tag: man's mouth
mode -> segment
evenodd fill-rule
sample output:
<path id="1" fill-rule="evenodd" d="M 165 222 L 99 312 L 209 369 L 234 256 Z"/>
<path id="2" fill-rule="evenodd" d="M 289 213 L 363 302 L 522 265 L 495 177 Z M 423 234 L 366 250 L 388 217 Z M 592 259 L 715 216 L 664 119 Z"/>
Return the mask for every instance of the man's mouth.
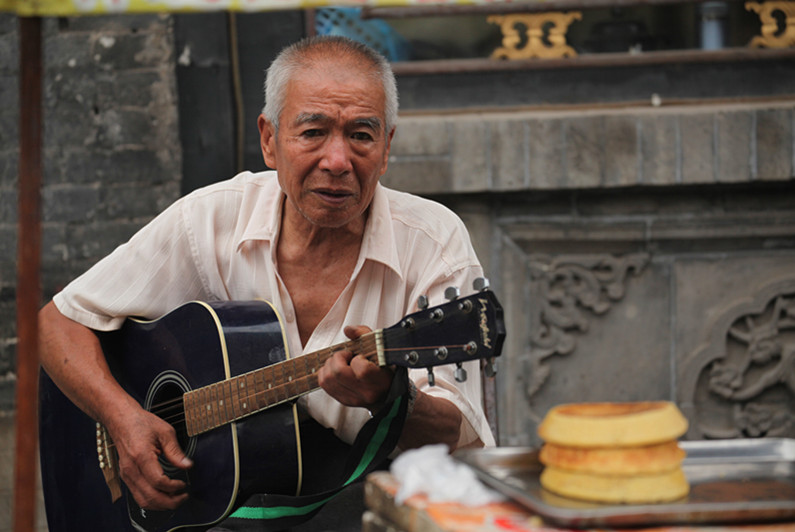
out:
<path id="1" fill-rule="evenodd" d="M 325 201 L 332 203 L 342 203 L 353 195 L 349 192 L 345 191 L 323 190 L 316 190 L 315 194 L 320 197 Z"/>

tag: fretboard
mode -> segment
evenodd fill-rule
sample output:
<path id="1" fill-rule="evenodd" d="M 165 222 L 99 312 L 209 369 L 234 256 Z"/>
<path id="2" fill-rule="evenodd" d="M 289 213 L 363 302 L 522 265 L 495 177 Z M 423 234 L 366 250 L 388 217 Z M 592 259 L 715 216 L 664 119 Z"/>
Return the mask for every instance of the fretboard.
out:
<path id="1" fill-rule="evenodd" d="M 317 372 L 334 352 L 347 348 L 357 354 L 368 356 L 380 365 L 384 365 L 381 344 L 382 331 L 379 330 L 356 339 L 295 358 L 283 361 L 188 392 L 183 395 L 183 402 L 188 436 L 194 436 L 269 408 L 295 399 L 318 388 Z"/>

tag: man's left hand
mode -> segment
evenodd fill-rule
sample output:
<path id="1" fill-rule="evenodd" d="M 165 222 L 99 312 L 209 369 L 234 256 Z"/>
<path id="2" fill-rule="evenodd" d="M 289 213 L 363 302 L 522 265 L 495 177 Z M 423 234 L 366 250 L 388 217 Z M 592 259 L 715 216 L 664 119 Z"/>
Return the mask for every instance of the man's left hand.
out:
<path id="1" fill-rule="evenodd" d="M 378 366 L 363 355 L 355 355 L 349 350 L 341 350 L 334 353 L 326 362 L 318 374 L 318 383 L 328 394 L 346 406 L 363 407 L 372 411 L 378 409 L 386 398 L 394 375 L 391 369 Z M 353 327 L 347 326 L 343 332 L 351 339 L 355 339 L 372 331 L 369 327 L 363 326 Z"/>

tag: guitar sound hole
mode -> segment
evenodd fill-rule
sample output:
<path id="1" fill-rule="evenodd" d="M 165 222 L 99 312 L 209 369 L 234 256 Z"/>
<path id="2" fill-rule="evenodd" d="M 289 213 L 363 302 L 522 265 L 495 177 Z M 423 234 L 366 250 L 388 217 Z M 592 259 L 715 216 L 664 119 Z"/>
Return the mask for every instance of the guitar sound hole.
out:
<path id="1" fill-rule="evenodd" d="M 188 391 L 188 384 L 181 375 L 170 373 L 161 376 L 153 384 L 148 395 L 146 409 L 166 421 L 174 427 L 179 445 L 186 454 L 191 457 L 195 448 L 195 439 L 188 436 L 186 428 L 184 407 L 182 399 L 184 394 Z M 171 476 L 180 470 L 161 456 L 159 461 L 165 473 Z"/>

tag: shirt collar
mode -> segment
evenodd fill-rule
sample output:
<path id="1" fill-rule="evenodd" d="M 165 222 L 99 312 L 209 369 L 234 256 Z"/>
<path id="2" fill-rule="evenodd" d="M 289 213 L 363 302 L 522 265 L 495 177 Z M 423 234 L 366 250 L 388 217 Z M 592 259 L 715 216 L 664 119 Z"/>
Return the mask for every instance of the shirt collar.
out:
<path id="1" fill-rule="evenodd" d="M 403 277 L 401 268 L 388 196 L 385 188 L 379 183 L 376 188 L 372 202 L 363 240 L 360 259 L 377 261 L 392 269 L 398 276 Z"/>
<path id="2" fill-rule="evenodd" d="M 279 185 L 276 171 L 268 171 L 251 175 L 251 179 L 246 180 L 243 189 L 243 198 L 238 215 L 243 222 L 244 228 L 235 248 L 240 251 L 248 241 L 275 241 L 278 234 L 284 195 Z"/>

